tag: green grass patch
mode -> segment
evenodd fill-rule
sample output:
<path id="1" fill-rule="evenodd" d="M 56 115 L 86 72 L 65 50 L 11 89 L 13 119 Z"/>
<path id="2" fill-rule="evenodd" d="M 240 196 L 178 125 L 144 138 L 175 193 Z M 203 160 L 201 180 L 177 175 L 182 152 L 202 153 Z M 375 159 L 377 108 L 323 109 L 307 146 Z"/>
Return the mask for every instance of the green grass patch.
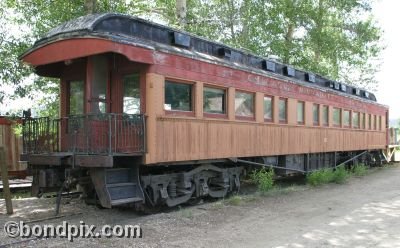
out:
<path id="1" fill-rule="evenodd" d="M 367 174 L 368 172 L 368 168 L 365 164 L 361 163 L 360 164 L 354 165 L 351 170 L 352 170 L 353 175 L 358 176 L 363 176 Z"/>
<path id="2" fill-rule="evenodd" d="M 340 184 L 346 182 L 350 175 L 349 173 L 344 166 L 339 166 L 335 169 L 329 168 L 316 171 L 313 172 L 307 175 L 306 179 L 307 183 L 313 186 L 318 186 L 320 185 L 334 182 Z"/>
<path id="3" fill-rule="evenodd" d="M 261 192 L 266 192 L 272 189 L 274 185 L 274 177 L 275 175 L 273 170 L 271 169 L 261 168 L 263 169 L 253 171 L 250 175 L 251 180 L 258 186 L 258 190 Z"/>
<path id="4" fill-rule="evenodd" d="M 233 195 L 235 196 L 232 196 L 226 199 L 225 201 L 227 204 L 237 206 L 241 205 L 243 201 L 243 197 L 238 195 Z"/>

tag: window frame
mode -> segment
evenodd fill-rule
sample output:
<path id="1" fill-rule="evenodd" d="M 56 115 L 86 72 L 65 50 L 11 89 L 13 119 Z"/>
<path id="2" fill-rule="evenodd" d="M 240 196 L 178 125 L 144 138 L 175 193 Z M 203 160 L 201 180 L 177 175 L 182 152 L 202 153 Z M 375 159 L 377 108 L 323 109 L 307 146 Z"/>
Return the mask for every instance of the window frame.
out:
<path id="1" fill-rule="evenodd" d="M 333 126 L 336 127 L 341 127 L 343 122 L 342 112 L 343 112 L 341 108 L 334 107 L 332 112 L 333 116 L 332 115 L 333 119 Z M 338 110 L 339 112 L 339 124 L 335 123 L 335 110 Z"/>
<path id="2" fill-rule="evenodd" d="M 314 103 L 313 106 L 313 125 L 316 126 L 320 126 L 321 121 L 320 118 L 320 104 Z M 314 117 L 315 117 L 314 113 L 315 109 L 316 106 L 317 114 L 317 122 Z"/>
<path id="3" fill-rule="evenodd" d="M 178 79 L 172 78 L 165 78 L 164 83 L 164 95 L 163 93 L 164 98 L 163 105 L 163 111 L 164 109 L 166 115 L 173 115 L 184 116 L 193 117 L 195 116 L 196 104 L 195 98 L 196 96 L 196 82 L 192 81 L 186 81 Z M 166 92 L 165 91 L 167 82 L 171 83 L 180 84 L 190 85 L 191 87 L 191 109 L 190 111 L 180 110 L 169 110 L 165 109 L 165 100 L 166 102 L 165 96 Z"/>
<path id="4" fill-rule="evenodd" d="M 71 82 L 82 82 L 83 86 L 83 91 L 82 108 L 82 113 L 80 114 L 74 114 L 77 115 L 82 115 L 86 114 L 86 108 L 85 104 L 86 100 L 86 84 L 85 80 L 80 78 L 75 78 L 77 79 L 70 79 L 66 80 L 66 90 L 67 88 L 66 95 L 66 116 L 71 116 Z"/>
<path id="5" fill-rule="evenodd" d="M 236 120 L 243 120 L 254 121 L 256 117 L 256 93 L 254 92 L 244 90 L 236 89 L 235 88 L 234 101 L 235 105 L 234 106 L 234 115 Z M 238 92 L 252 95 L 253 97 L 253 104 L 252 102 L 253 108 L 253 115 L 251 116 L 247 116 L 237 115 L 236 112 L 236 93 L 238 93 Z"/>
<path id="6" fill-rule="evenodd" d="M 324 127 L 328 127 L 330 122 L 329 118 L 330 114 L 330 110 L 329 105 L 322 105 L 322 124 Z M 327 111 L 325 116 L 324 109 L 328 110 Z M 324 120 L 326 116 L 326 122 L 325 124 Z"/>
<path id="7" fill-rule="evenodd" d="M 351 118 L 352 118 L 351 125 L 352 123 L 352 128 L 356 129 L 360 129 L 360 112 L 352 111 Z M 358 122 L 358 126 L 355 126 L 355 124 L 354 117 L 357 116 Z"/>
<path id="8" fill-rule="evenodd" d="M 298 100 L 297 102 L 296 109 L 296 121 L 298 125 L 304 125 L 305 123 L 305 102 L 303 101 Z M 300 104 L 302 107 L 302 119 L 303 120 L 299 121 L 299 108 Z"/>
<path id="9" fill-rule="evenodd" d="M 273 122 L 274 120 L 274 97 L 270 95 L 264 95 L 263 98 L 263 114 L 264 122 Z M 266 97 L 270 98 L 271 100 L 271 118 L 265 118 L 265 101 L 264 101 Z"/>
<path id="10" fill-rule="evenodd" d="M 342 121 L 342 127 L 347 128 L 351 128 L 352 126 L 352 111 L 348 109 L 342 109 L 341 113 L 342 117 L 341 123 Z M 348 113 L 349 123 L 345 123 L 345 117 L 346 113 Z"/>
<path id="11" fill-rule="evenodd" d="M 218 86 L 209 84 L 204 84 L 203 87 L 203 97 L 202 102 L 203 116 L 209 118 L 220 118 L 227 119 L 228 117 L 228 104 L 229 102 L 228 97 L 229 97 L 228 93 L 228 89 L 223 87 Z M 223 105 L 224 107 L 224 113 L 214 113 L 206 112 L 204 109 L 204 90 L 205 88 L 209 88 L 214 89 L 223 90 L 224 92 L 225 97 Z"/>
<path id="12" fill-rule="evenodd" d="M 278 103 L 278 117 L 279 123 L 283 124 L 287 124 L 288 122 L 288 98 L 280 97 L 279 96 Z M 280 105 L 281 101 L 284 101 L 285 103 L 285 120 L 281 119 L 280 114 Z"/>

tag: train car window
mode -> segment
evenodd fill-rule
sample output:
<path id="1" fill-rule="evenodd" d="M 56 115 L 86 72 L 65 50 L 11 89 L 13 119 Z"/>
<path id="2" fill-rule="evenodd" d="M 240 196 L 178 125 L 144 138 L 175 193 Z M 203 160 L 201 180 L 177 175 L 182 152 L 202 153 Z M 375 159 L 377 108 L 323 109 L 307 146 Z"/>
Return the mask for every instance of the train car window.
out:
<path id="1" fill-rule="evenodd" d="M 360 127 L 363 129 L 365 129 L 365 113 L 361 113 L 360 120 Z"/>
<path id="2" fill-rule="evenodd" d="M 165 84 L 165 102 L 164 106 L 165 110 L 186 111 L 192 111 L 193 107 L 192 100 L 192 90 L 193 86 L 190 84 L 173 82 L 171 81 L 166 81 Z"/>
<path id="3" fill-rule="evenodd" d="M 318 126 L 320 122 L 319 109 L 319 107 L 320 109 L 319 104 L 313 104 L 313 124 L 316 126 Z"/>
<path id="4" fill-rule="evenodd" d="M 375 115 L 372 116 L 374 117 L 373 124 L 373 129 L 376 130 L 377 130 L 377 116 Z"/>
<path id="5" fill-rule="evenodd" d="M 379 116 L 378 124 L 379 126 L 379 130 L 382 130 L 382 116 Z"/>
<path id="6" fill-rule="evenodd" d="M 139 74 L 131 74 L 129 75 L 125 75 L 123 78 L 123 93 L 124 91 L 123 100 L 123 113 L 128 114 L 140 114 L 140 85 Z"/>
<path id="7" fill-rule="evenodd" d="M 282 123 L 286 123 L 287 121 L 287 99 L 283 98 L 280 98 L 279 101 L 279 121 Z"/>
<path id="8" fill-rule="evenodd" d="M 203 108 L 204 112 L 208 113 L 225 114 L 226 112 L 226 91 L 227 90 L 208 87 L 204 87 L 203 94 Z"/>
<path id="9" fill-rule="evenodd" d="M 346 127 L 350 127 L 350 121 L 351 115 L 349 110 L 344 110 L 343 113 L 343 126 Z"/>
<path id="10" fill-rule="evenodd" d="M 69 109 L 69 115 L 79 115 L 84 113 L 84 81 L 80 80 L 78 81 L 70 81 L 69 84 L 69 106 L 68 111 Z"/>
<path id="11" fill-rule="evenodd" d="M 360 116 L 358 112 L 353 112 L 352 115 L 352 124 L 353 128 L 359 128 L 359 122 Z"/>
<path id="12" fill-rule="evenodd" d="M 253 117 L 254 117 L 254 94 L 237 91 L 236 90 L 235 97 L 235 112 L 236 116 Z"/>
<path id="13" fill-rule="evenodd" d="M 371 114 L 368 114 L 368 129 L 371 130 L 372 128 L 372 119 Z"/>
<path id="14" fill-rule="evenodd" d="M 301 101 L 300 100 L 297 104 L 297 123 L 300 124 L 304 124 L 305 122 L 304 114 L 305 110 L 305 103 Z"/>
<path id="15" fill-rule="evenodd" d="M 329 124 L 329 107 L 325 105 L 323 107 L 323 112 L 322 117 L 323 115 L 323 121 L 322 119 L 323 123 L 321 123 L 325 126 L 328 126 Z"/>
<path id="16" fill-rule="evenodd" d="M 106 56 L 102 55 L 93 56 L 93 68 L 91 94 L 91 113 L 106 113 L 106 98 L 108 78 L 109 78 L 108 71 L 108 61 Z"/>
<path id="17" fill-rule="evenodd" d="M 334 126 L 341 126 L 341 109 L 337 108 L 334 108 L 333 111 L 333 122 Z"/>
<path id="18" fill-rule="evenodd" d="M 272 97 L 268 96 L 264 96 L 264 120 L 269 121 L 273 121 L 273 101 Z"/>

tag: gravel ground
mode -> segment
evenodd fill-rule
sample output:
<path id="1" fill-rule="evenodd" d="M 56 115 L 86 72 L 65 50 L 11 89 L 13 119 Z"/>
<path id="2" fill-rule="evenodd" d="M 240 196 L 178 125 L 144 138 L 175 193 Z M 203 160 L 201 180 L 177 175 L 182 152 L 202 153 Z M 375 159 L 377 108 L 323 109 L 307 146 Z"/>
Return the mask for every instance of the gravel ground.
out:
<path id="1" fill-rule="evenodd" d="M 191 207 L 183 207 L 152 215 L 143 215 L 128 209 L 101 209 L 86 205 L 77 198 L 62 206 L 62 215 L 75 215 L 62 218 L 30 223 L 30 225 L 61 224 L 65 219 L 71 224 L 77 224 L 81 221 L 99 227 L 104 224 L 115 225 L 141 225 L 143 238 L 77 238 L 70 242 L 64 238 L 39 239 L 17 243 L 21 238 L 9 238 L 2 229 L 0 233 L 0 244 L 14 243 L 12 247 L 172 247 L 326 247 L 400 247 L 400 163 L 384 168 L 376 169 L 368 175 L 361 178 L 352 178 L 343 185 L 331 184 L 313 188 L 306 186 L 296 186 L 264 196 L 246 196 L 236 201 L 222 201 L 207 203 Z M 44 199 L 26 198 L 13 201 L 15 214 L 11 216 L 5 214 L 4 200 L 0 200 L 0 227 L 2 228 L 5 222 L 12 220 L 17 221 L 22 220 L 26 221 L 49 217 L 53 215 L 55 199 Z"/>

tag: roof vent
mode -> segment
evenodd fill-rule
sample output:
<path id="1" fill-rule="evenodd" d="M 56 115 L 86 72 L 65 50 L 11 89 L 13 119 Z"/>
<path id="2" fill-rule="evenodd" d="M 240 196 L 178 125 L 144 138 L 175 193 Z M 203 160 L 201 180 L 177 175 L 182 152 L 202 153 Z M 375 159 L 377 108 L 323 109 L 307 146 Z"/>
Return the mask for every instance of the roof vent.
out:
<path id="1" fill-rule="evenodd" d="M 294 68 L 289 66 L 285 66 L 284 69 L 284 74 L 290 77 L 295 77 L 295 72 L 296 72 Z"/>
<path id="2" fill-rule="evenodd" d="M 221 57 L 227 58 L 231 58 L 231 50 L 223 47 L 221 48 L 219 48 L 218 51 L 218 55 Z"/>
<path id="3" fill-rule="evenodd" d="M 341 91 L 346 92 L 347 89 L 346 85 L 342 84 L 341 85 Z"/>
<path id="4" fill-rule="evenodd" d="M 186 47 L 184 48 L 189 48 L 190 46 L 191 37 L 189 35 L 177 32 L 173 32 L 173 36 L 172 43 L 177 46 Z"/>
<path id="5" fill-rule="evenodd" d="M 354 87 L 353 92 L 355 95 L 360 96 L 361 94 L 361 90 L 357 88 L 355 88 Z"/>
<path id="6" fill-rule="evenodd" d="M 370 95 L 369 92 L 365 91 L 364 93 L 364 97 L 369 98 Z"/>
<path id="7" fill-rule="evenodd" d="M 306 81 L 314 83 L 316 82 L 316 79 L 315 74 L 311 73 L 306 73 L 305 76 Z"/>
<path id="8" fill-rule="evenodd" d="M 262 68 L 265 70 L 275 72 L 276 70 L 276 66 L 275 62 L 270 61 L 266 60 L 263 60 L 262 63 Z"/>
<path id="9" fill-rule="evenodd" d="M 334 89 L 336 90 L 340 90 L 340 83 L 334 82 Z"/>

